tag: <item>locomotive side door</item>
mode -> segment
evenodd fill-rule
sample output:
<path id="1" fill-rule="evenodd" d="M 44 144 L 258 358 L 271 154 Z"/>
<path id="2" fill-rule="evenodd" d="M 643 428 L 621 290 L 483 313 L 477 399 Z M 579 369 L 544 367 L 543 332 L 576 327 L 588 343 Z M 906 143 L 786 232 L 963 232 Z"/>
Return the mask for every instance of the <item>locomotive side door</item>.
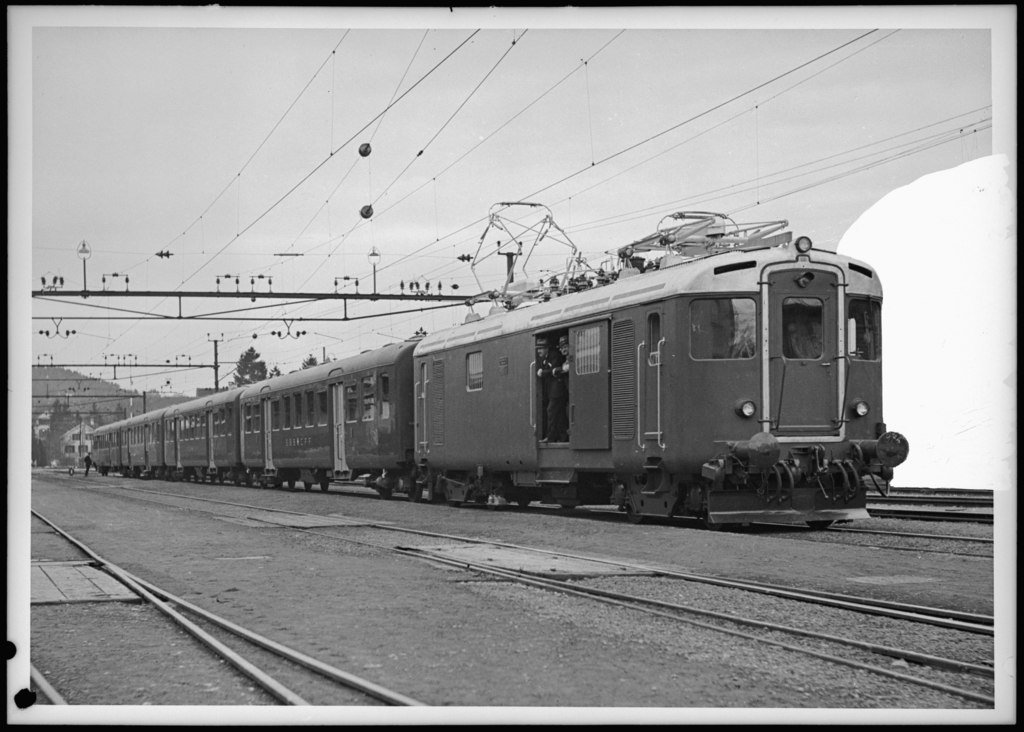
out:
<path id="1" fill-rule="evenodd" d="M 608 321 L 603 321 L 569 328 L 569 339 L 572 364 L 569 373 L 569 437 L 571 449 L 607 449 L 610 445 L 610 383 Z"/>
<path id="2" fill-rule="evenodd" d="M 660 308 L 646 312 L 644 339 L 637 347 L 637 372 L 642 384 L 639 401 L 640 409 L 640 422 L 642 437 L 642 447 L 649 449 L 664 447 L 664 437 L 662 411 L 663 407 L 663 351 L 665 343 L 662 326 L 662 314 Z"/>
<path id="3" fill-rule="evenodd" d="M 345 406 L 344 389 L 342 383 L 335 383 L 330 385 L 331 393 L 333 434 L 332 447 L 333 470 L 336 476 L 340 473 L 348 474 L 350 470 L 346 457 L 345 426 Z"/>
<path id="4" fill-rule="evenodd" d="M 838 419 L 839 388 L 843 368 L 839 349 L 841 324 L 840 319 L 841 297 L 838 275 L 827 270 L 788 266 L 770 272 L 767 277 L 768 323 L 767 414 L 776 435 L 838 435 L 841 424 Z"/>

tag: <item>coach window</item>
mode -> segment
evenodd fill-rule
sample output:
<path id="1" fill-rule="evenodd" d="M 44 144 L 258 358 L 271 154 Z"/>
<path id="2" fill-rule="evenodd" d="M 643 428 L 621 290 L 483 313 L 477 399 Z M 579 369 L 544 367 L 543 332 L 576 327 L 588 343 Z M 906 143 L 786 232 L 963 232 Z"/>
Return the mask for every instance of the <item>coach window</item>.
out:
<path id="1" fill-rule="evenodd" d="M 316 409 L 315 396 L 313 391 L 305 391 L 306 411 L 306 426 L 314 426 L 316 422 Z"/>
<path id="2" fill-rule="evenodd" d="M 881 327 L 880 302 L 864 299 L 855 299 L 850 301 L 849 306 L 848 331 L 847 335 L 851 357 L 855 359 L 876 361 L 881 359 Z"/>
<path id="3" fill-rule="evenodd" d="M 258 402 L 252 405 L 253 419 L 253 433 L 261 433 L 261 421 L 262 404 Z"/>
<path id="4" fill-rule="evenodd" d="M 362 421 L 373 421 L 375 418 L 375 405 L 376 401 L 375 386 L 375 380 L 373 375 L 363 377 L 362 381 L 363 389 L 363 400 Z"/>
<path id="5" fill-rule="evenodd" d="M 271 405 L 272 431 L 279 431 L 281 426 L 281 417 L 280 415 L 281 407 L 279 399 L 273 399 Z"/>
<path id="6" fill-rule="evenodd" d="M 346 422 L 357 422 L 357 413 L 358 407 L 357 388 L 357 384 L 348 384 L 344 386 L 345 400 L 345 418 Z"/>
<path id="7" fill-rule="evenodd" d="M 287 430 L 291 428 L 291 400 L 291 395 L 285 395 L 282 397 L 283 405 L 283 429 Z"/>
<path id="8" fill-rule="evenodd" d="M 783 354 L 785 358 L 814 360 L 820 358 L 823 350 L 822 337 L 823 303 L 817 298 L 793 298 L 784 299 L 782 309 Z"/>
<path id="9" fill-rule="evenodd" d="M 318 404 L 317 415 L 317 424 L 320 426 L 324 426 L 328 424 L 328 394 L 326 390 L 317 391 L 317 400 Z"/>
<path id="10" fill-rule="evenodd" d="M 467 354 L 466 359 L 466 387 L 467 391 L 478 391 L 483 389 L 483 360 L 481 351 L 478 351 Z"/>
<path id="11" fill-rule="evenodd" d="M 247 435 L 252 432 L 252 414 L 251 405 L 245 405 L 243 410 L 244 418 L 244 431 Z"/>
<path id="12" fill-rule="evenodd" d="M 690 306 L 690 352 L 693 359 L 742 359 L 753 358 L 756 352 L 756 305 L 752 298 L 713 298 L 693 301 Z"/>
<path id="13" fill-rule="evenodd" d="M 381 419 L 385 420 L 390 418 L 390 374 L 380 373 L 380 400 Z"/>
<path id="14" fill-rule="evenodd" d="M 293 398 L 295 416 L 294 414 L 294 428 L 301 428 L 303 425 L 303 395 L 301 392 L 297 392 Z"/>

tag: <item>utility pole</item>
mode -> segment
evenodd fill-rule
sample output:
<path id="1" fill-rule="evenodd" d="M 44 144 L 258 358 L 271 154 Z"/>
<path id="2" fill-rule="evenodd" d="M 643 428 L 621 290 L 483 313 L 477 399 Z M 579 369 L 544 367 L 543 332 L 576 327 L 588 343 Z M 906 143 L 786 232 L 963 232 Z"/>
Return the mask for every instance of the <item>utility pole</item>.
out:
<path id="1" fill-rule="evenodd" d="M 214 384 L 215 392 L 219 392 L 219 372 L 218 349 L 218 345 L 223 339 L 224 335 L 221 333 L 221 340 L 213 339 L 209 338 L 210 334 L 208 332 L 208 340 L 214 344 L 214 360 L 213 364 L 214 376 Z"/>

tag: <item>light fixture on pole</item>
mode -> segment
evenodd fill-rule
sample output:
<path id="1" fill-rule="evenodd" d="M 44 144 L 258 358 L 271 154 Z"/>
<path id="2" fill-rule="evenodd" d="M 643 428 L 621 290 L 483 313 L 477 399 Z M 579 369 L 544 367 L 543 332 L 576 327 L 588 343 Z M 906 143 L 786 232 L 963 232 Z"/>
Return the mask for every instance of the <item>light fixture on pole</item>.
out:
<path id="1" fill-rule="evenodd" d="M 377 266 L 382 258 L 380 251 L 374 246 L 369 253 L 367 258 L 373 269 L 373 291 L 375 295 L 377 292 L 377 287 L 376 276 Z"/>

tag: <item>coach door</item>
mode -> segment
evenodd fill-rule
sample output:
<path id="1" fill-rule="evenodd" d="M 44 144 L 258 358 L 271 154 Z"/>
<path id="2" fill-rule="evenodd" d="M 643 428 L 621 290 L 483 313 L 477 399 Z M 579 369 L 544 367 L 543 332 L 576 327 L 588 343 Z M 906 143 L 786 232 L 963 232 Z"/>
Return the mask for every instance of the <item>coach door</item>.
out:
<path id="1" fill-rule="evenodd" d="M 332 449 L 333 457 L 333 470 L 336 476 L 340 474 L 348 474 L 350 469 L 347 463 L 347 456 L 345 438 L 345 401 L 343 384 L 337 383 L 331 385 L 332 396 L 331 400 L 332 406 L 332 423 L 334 432 Z"/>
<path id="2" fill-rule="evenodd" d="M 214 410 L 205 411 L 206 436 L 205 440 L 208 468 L 212 470 L 215 469 L 214 448 Z"/>
<path id="3" fill-rule="evenodd" d="M 272 399 L 266 395 L 262 395 L 260 399 L 259 406 L 262 418 L 263 435 L 264 471 L 276 471 L 273 461 L 272 440 L 272 434 L 274 425 L 272 421 Z"/>
<path id="4" fill-rule="evenodd" d="M 569 374 L 569 418 L 570 446 L 574 449 L 607 449 L 610 445 L 609 398 L 609 385 L 610 381 L 608 349 L 608 323 L 604 321 L 570 328 L 569 334 L 572 365 Z"/>
<path id="5" fill-rule="evenodd" d="M 766 372 L 769 376 L 767 406 L 773 432 L 778 435 L 838 435 L 840 426 L 837 410 L 841 374 L 845 373 L 839 349 L 839 316 L 840 298 L 838 276 L 831 271 L 801 267 L 771 271 L 767 278 L 769 362 Z"/>

